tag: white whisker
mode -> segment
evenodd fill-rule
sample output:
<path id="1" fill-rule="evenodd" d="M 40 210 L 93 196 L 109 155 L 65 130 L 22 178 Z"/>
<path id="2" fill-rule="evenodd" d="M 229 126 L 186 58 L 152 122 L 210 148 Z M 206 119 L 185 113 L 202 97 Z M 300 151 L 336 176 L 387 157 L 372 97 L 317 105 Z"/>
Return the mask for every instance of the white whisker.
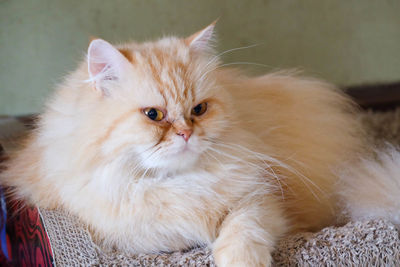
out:
<path id="1" fill-rule="evenodd" d="M 252 45 L 240 47 L 229 49 L 222 52 L 218 54 L 212 58 L 211 59 L 205 66 L 204 69 L 208 67 L 208 66 L 214 62 L 221 56 L 227 53 L 233 52 L 234 51 L 246 49 L 258 46 L 261 44 L 252 44 Z"/>
<path id="2" fill-rule="evenodd" d="M 291 172 L 297 176 L 313 195 L 318 201 L 321 201 L 319 197 L 310 186 L 312 186 L 324 195 L 327 195 L 321 188 L 310 179 L 303 174 L 296 170 L 291 166 L 277 159 L 270 156 L 253 151 L 249 149 L 238 144 L 231 144 L 222 142 L 218 140 L 210 140 L 214 145 L 219 146 L 233 150 L 242 151 L 243 154 L 245 151 L 248 156 L 253 156 L 257 159 L 261 161 L 264 166 L 269 170 L 267 174 L 275 178 L 279 184 L 283 195 L 283 189 L 281 183 L 285 184 L 285 186 L 289 188 L 287 184 L 282 181 L 275 172 L 272 167 L 268 162 L 271 162 L 277 165 L 273 166 L 281 167 Z M 238 158 L 231 155 L 232 154 L 223 153 L 223 155 L 234 159 L 238 161 Z M 215 150 L 216 153 L 222 154 L 222 152 L 218 150 Z M 255 165 L 254 163 L 250 163 L 251 166 Z"/>
<path id="3" fill-rule="evenodd" d="M 273 69 L 274 67 L 272 66 L 260 63 L 252 62 L 230 62 L 232 63 L 228 63 L 220 65 L 219 65 L 216 67 L 207 71 L 203 74 L 202 75 L 199 79 L 200 80 L 202 80 L 206 75 L 212 71 L 213 71 L 226 66 L 237 65 L 252 65 L 256 66 L 265 67 Z"/>

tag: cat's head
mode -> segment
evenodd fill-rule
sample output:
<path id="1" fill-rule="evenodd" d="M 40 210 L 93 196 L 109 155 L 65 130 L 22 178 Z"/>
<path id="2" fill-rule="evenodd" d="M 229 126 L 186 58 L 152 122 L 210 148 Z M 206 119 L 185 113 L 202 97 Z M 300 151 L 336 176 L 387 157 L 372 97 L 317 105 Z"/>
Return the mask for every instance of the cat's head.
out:
<path id="1" fill-rule="evenodd" d="M 123 156 L 132 157 L 139 168 L 148 168 L 174 171 L 192 167 L 197 164 L 202 155 L 222 133 L 229 124 L 230 111 L 228 107 L 229 97 L 217 80 L 218 58 L 214 56 L 211 46 L 213 36 L 214 24 L 213 24 L 185 39 L 175 38 L 165 38 L 155 42 L 114 46 L 101 39 L 94 39 L 89 46 L 87 59 L 89 83 L 94 90 L 92 94 L 98 94 L 96 108 L 103 123 L 95 123 L 99 133 L 98 143 L 104 154 L 111 156 Z"/>

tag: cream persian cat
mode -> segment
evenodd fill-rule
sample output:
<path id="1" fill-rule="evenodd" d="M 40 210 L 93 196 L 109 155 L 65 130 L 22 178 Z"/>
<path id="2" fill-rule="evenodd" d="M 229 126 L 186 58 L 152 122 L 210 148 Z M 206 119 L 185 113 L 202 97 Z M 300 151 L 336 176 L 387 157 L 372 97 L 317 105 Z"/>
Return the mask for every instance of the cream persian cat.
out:
<path id="1" fill-rule="evenodd" d="M 271 254 L 278 239 L 286 234 L 303 230 L 316 230 L 335 223 L 345 214 L 349 217 L 384 216 L 399 220 L 399 179 L 395 178 L 400 160 L 397 151 L 382 154 L 380 160 L 357 160 L 364 150 L 363 131 L 353 116 L 354 106 L 344 95 L 330 85 L 313 79 L 306 79 L 283 73 L 252 77 L 222 67 L 210 44 L 215 26 L 211 25 L 185 39 L 171 37 L 143 44 L 133 43 L 114 46 L 98 38 L 91 41 L 85 61 L 59 86 L 26 144 L 7 164 L 7 170 L 1 174 L 1 183 L 11 188 L 13 194 L 43 208 L 61 208 L 77 216 L 90 227 L 94 239 L 105 248 L 114 248 L 131 253 L 152 253 L 181 250 L 200 245 L 211 246 L 217 266 L 267 266 L 271 264 Z M 393 190 L 393 195 L 387 196 L 387 190 Z M 376 176 L 385 176 L 384 180 L 377 180 Z M 339 171 L 351 166 L 346 172 Z"/>

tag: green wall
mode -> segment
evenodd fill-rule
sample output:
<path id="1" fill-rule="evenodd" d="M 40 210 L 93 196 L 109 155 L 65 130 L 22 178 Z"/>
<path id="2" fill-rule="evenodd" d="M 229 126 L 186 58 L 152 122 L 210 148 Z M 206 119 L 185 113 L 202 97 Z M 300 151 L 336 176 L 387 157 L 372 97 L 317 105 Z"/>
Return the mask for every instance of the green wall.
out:
<path id="1" fill-rule="evenodd" d="M 400 0 L 365 0 L 361 1 L 349 0 L 275 0 L 271 1 L 211 0 L 149 0 L 145 1 L 133 0 L 33 0 L 0 0 L 0 114 L 22 114 L 40 111 L 42 104 L 54 86 L 65 74 L 74 69 L 87 48 L 89 36 L 97 36 L 113 42 L 132 40 L 148 40 L 167 34 L 188 35 L 220 17 L 217 27 L 219 43 L 218 51 L 259 43 L 259 46 L 226 54 L 223 58 L 224 62 L 253 62 L 269 65 L 249 67 L 256 73 L 284 68 L 301 68 L 308 74 L 319 77 L 341 85 L 393 81 L 400 80 Z"/>

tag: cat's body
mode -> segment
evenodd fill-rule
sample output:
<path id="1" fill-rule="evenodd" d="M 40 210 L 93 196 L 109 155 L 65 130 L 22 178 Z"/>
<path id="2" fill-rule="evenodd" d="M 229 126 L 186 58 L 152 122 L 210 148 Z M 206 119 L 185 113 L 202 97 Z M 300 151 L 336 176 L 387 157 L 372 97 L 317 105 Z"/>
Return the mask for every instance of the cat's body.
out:
<path id="1" fill-rule="evenodd" d="M 358 153 L 363 150 L 363 133 L 352 113 L 353 109 L 351 102 L 329 85 L 313 80 L 304 79 L 281 73 L 252 78 L 218 67 L 218 59 L 209 53 L 208 43 L 213 31 L 213 25 L 187 39 L 166 38 L 154 43 L 125 45 L 114 48 L 103 40 L 94 40 L 89 48 L 88 59 L 59 88 L 39 121 L 38 129 L 32 134 L 25 147 L 8 163 L 8 170 L 1 175 L 1 183 L 12 187 L 16 195 L 44 208 L 62 208 L 76 215 L 89 226 L 95 239 L 107 248 L 116 248 L 132 253 L 171 251 L 202 245 L 211 245 L 218 266 L 267 266 L 271 260 L 270 254 L 278 238 L 291 231 L 314 230 L 336 222 L 341 208 L 337 203 L 338 168 L 358 157 Z"/>

